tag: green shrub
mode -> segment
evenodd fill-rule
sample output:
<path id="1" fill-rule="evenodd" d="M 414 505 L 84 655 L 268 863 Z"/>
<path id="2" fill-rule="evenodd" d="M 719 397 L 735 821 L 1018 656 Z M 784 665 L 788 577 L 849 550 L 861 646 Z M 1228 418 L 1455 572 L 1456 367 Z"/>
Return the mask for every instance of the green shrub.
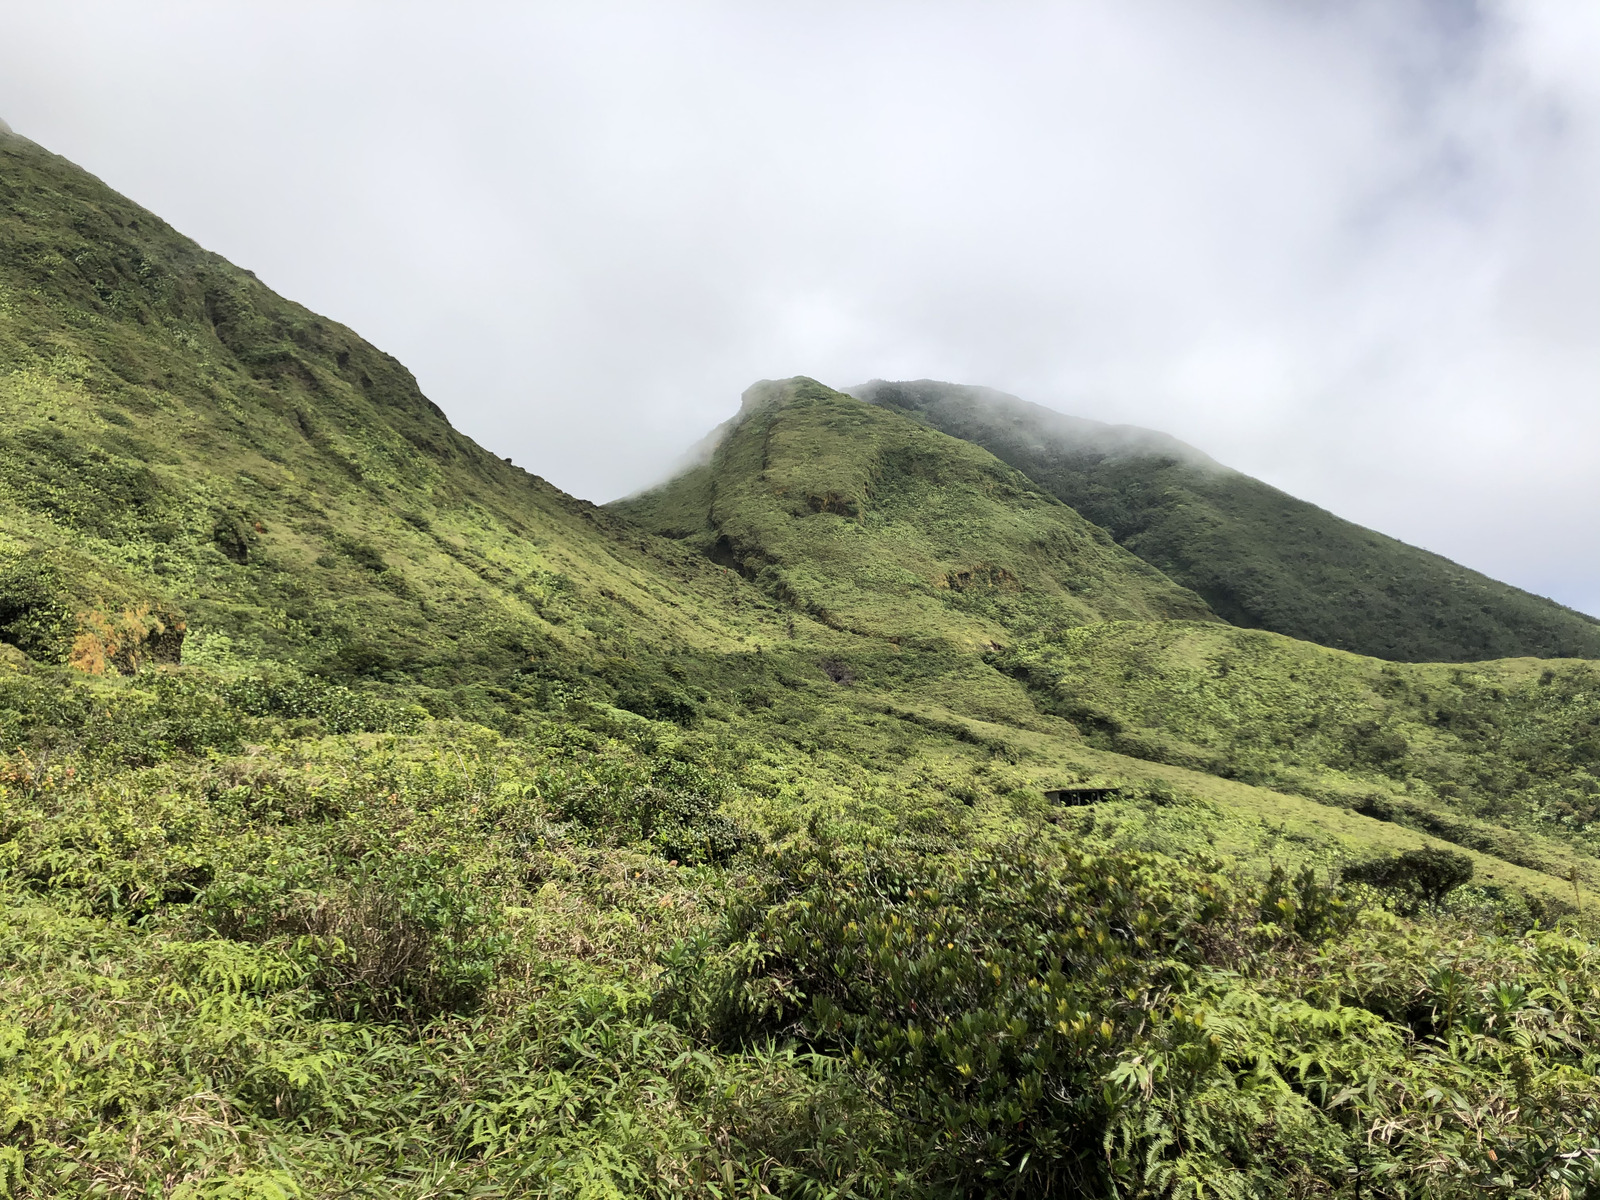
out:
<path id="1" fill-rule="evenodd" d="M 686 727 L 692 725 L 699 715 L 699 709 L 695 702 L 680 689 L 661 685 L 644 688 L 624 690 L 617 697 L 618 707 L 653 720 L 665 721 Z"/>
<path id="2" fill-rule="evenodd" d="M 1262 921 L 1280 927 L 1302 941 L 1315 944 L 1346 933 L 1356 920 L 1357 912 L 1330 879 L 1327 883 L 1319 882 L 1314 867 L 1304 866 L 1291 878 L 1282 866 L 1274 863 L 1262 891 L 1260 909 Z"/>
<path id="3" fill-rule="evenodd" d="M 426 716 L 419 708 L 406 706 L 346 687 L 303 675 L 281 673 L 267 676 L 253 676 L 226 684 L 221 691 L 226 702 L 252 716 L 315 720 L 329 733 L 368 732 L 413 732 Z"/>
<path id="4" fill-rule="evenodd" d="M 58 572 L 48 561 L 41 561 L 38 555 L 0 555 L 0 642 L 16 646 L 35 660 L 52 663 L 64 662 L 71 645 L 76 622 L 75 612 Z"/>
<path id="5" fill-rule="evenodd" d="M 305 964 L 329 1011 L 345 1019 L 428 1019 L 443 1013 L 468 1011 L 477 1004 L 494 977 L 497 962 L 505 947 L 501 915 L 464 871 L 437 854 L 371 853 L 365 856 L 342 878 L 319 878 L 315 865 L 302 857 L 297 871 L 283 862 L 271 876 L 227 874 L 204 891 L 199 912 L 205 925 L 220 936 L 249 943 L 286 939 L 292 958 Z"/>
<path id="6" fill-rule="evenodd" d="M 755 840 L 749 832 L 719 811 L 728 791 L 725 779 L 695 763 L 668 758 L 649 765 L 602 759 L 573 774 L 546 775 L 544 786 L 558 819 L 575 822 L 607 844 L 649 843 L 664 857 L 687 863 L 726 863 Z"/>
<path id="7" fill-rule="evenodd" d="M 1102 1081 L 1145 1020 L 1141 996 L 1174 984 L 1198 957 L 1201 926 L 1226 910 L 1223 895 L 1209 878 L 1175 875 L 1139 858 L 1006 849 L 947 866 L 886 851 L 824 847 L 780 854 L 769 863 L 773 881 L 732 911 L 716 939 L 678 945 L 666 958 L 672 981 L 666 1003 L 690 1026 L 730 1047 L 786 1036 L 884 1075 L 887 1104 L 902 1117 L 897 1151 L 939 1195 L 1098 1193 L 1111 1185 L 1101 1143 L 1115 1103 Z"/>
<path id="8" fill-rule="evenodd" d="M 1422 904 L 1440 905 L 1451 891 L 1469 882 L 1474 874 L 1473 860 L 1466 855 L 1439 847 L 1425 847 L 1346 866 L 1343 873 L 1345 878 L 1394 893 L 1402 910 L 1414 914 Z"/>

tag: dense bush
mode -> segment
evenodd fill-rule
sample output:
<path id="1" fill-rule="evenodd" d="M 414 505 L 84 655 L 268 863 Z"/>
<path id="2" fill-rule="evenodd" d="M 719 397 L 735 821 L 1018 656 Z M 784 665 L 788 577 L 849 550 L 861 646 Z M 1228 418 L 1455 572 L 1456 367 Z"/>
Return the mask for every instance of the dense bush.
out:
<path id="1" fill-rule="evenodd" d="M 877 852 L 828 847 L 815 854 L 785 856 L 772 864 L 778 878 L 756 901 L 734 910 L 722 938 L 730 956 L 707 969 L 699 960 L 708 945 L 681 947 L 671 961 L 678 973 L 709 970 L 709 980 L 684 980 L 686 1017 L 726 1044 L 747 1045 L 766 1037 L 792 1036 L 882 1072 L 892 1092 L 885 1100 L 905 1122 L 898 1132 L 905 1164 L 920 1164 L 930 1184 L 953 1195 L 995 1190 L 1031 1195 L 1104 1190 L 1111 1180 L 1101 1145 L 1112 1107 L 1103 1081 L 1145 1013 L 1152 991 L 1167 990 L 1200 955 L 1199 943 L 1223 908 L 1215 885 L 1203 881 L 1193 890 L 1163 886 L 1154 865 L 1130 859 L 1008 850 L 951 868 Z"/>
<path id="2" fill-rule="evenodd" d="M 668 721 L 685 726 L 692 725 L 700 712 L 696 703 L 680 689 L 662 685 L 629 688 L 619 693 L 617 701 L 619 707 L 651 719 Z"/>
<path id="3" fill-rule="evenodd" d="M 492 983 L 504 944 L 499 928 L 503 917 L 493 905 L 486 906 L 474 880 L 442 855 L 370 852 L 332 878 L 296 877 L 293 872 L 267 875 L 224 874 L 204 891 L 201 918 L 207 927 L 223 937 L 250 942 L 287 941 L 289 958 L 305 966 L 306 976 L 320 992 L 329 1011 L 349 1020 L 406 1018 L 421 1022 L 443 1013 L 471 1010 Z"/>
<path id="4" fill-rule="evenodd" d="M 0 745 L 9 750 L 28 747 L 40 750 L 69 748 L 130 765 L 150 765 L 176 754 L 189 755 L 237 747 L 244 728 L 240 713 L 206 676 L 189 674 L 155 674 L 117 684 L 91 686 L 71 673 L 49 675 L 39 674 L 0 676 Z"/>
<path id="5" fill-rule="evenodd" d="M 74 633 L 75 615 L 60 574 L 50 562 L 41 562 L 37 555 L 0 552 L 0 642 L 15 646 L 38 661 L 58 663 L 65 660 Z"/>
<path id="6" fill-rule="evenodd" d="M 283 673 L 266 676 L 252 676 L 231 682 L 222 689 L 222 697 L 239 711 L 255 716 L 315 721 L 330 733 L 365 731 L 378 732 L 413 732 L 426 716 L 425 712 L 340 685 L 301 675 Z"/>
<path id="7" fill-rule="evenodd" d="M 0 783 L 0 897 L 8 907 L 0 1036 L 24 1039 L 0 1067 L 26 1190 L 64 1195 L 51 1171 L 127 1189 L 240 1180 L 307 1194 L 550 1193 L 586 1179 L 594 1194 L 958 1195 L 1299 1196 L 1325 1190 L 1360 1165 L 1368 1190 L 1428 1197 L 1503 1191 L 1583 1195 L 1600 1030 L 1600 964 L 1590 943 L 1548 932 L 1517 939 L 1435 931 L 1352 901 L 1311 869 L 1277 870 L 1258 883 L 1207 865 L 1097 847 L 1034 826 L 1026 839 L 983 840 L 972 814 L 993 802 L 972 776 L 911 802 L 916 836 L 871 832 L 884 815 L 811 820 L 786 849 L 758 854 L 730 815 L 770 782 L 770 749 L 603 720 L 594 729 L 552 722 L 524 740 L 442 722 L 410 735 L 334 735 L 234 754 L 167 749 L 147 766 L 69 742 L 49 760 L 14 755 Z M 1171 788 L 1149 787 L 1150 813 L 1193 815 Z"/>
<path id="8" fill-rule="evenodd" d="M 1584 1116 L 1596 1103 L 1588 1039 L 1600 1026 L 1593 947 L 1559 938 L 1472 947 L 1441 969 L 1443 948 L 1358 919 L 1346 898 L 1308 871 L 1242 887 L 1186 867 L 1134 856 L 1100 857 L 1038 843 L 963 863 L 837 846 L 774 858 L 760 890 L 730 908 L 722 928 L 673 947 L 663 1001 L 686 1027 L 733 1049 L 784 1038 L 852 1065 L 857 1093 L 898 1120 L 881 1148 L 885 1195 L 903 1178 L 917 1195 L 1306 1195 L 1360 1172 L 1370 1193 L 1400 1196 L 1474 1195 L 1498 1189 L 1584 1195 L 1599 1148 Z"/>
<path id="9" fill-rule="evenodd" d="M 1422 903 L 1440 905 L 1451 891 L 1468 883 L 1474 874 L 1473 861 L 1464 854 L 1437 847 L 1426 847 L 1349 865 L 1343 871 L 1345 878 L 1394 893 L 1403 911 L 1414 913 Z"/>

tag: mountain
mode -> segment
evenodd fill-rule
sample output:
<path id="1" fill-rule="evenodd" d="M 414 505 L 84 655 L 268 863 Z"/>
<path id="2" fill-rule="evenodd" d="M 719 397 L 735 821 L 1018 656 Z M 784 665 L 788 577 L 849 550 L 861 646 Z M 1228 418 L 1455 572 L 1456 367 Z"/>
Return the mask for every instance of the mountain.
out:
<path id="1" fill-rule="evenodd" d="M 401 365 L 342 326 L 287 301 L 68 162 L 0 128 L 0 1195 L 250 1198 L 540 1196 L 1080 1197 L 1596 1194 L 1600 969 L 1594 890 L 1600 883 L 1600 665 L 1579 660 L 1398 664 L 1225 623 L 1197 597 L 988 450 L 803 378 L 756 385 L 697 468 L 631 501 L 597 510 L 455 432 Z"/>
<path id="2" fill-rule="evenodd" d="M 1599 826 L 1596 676 L 1590 662 L 1490 661 L 1471 665 L 1400 664 L 1220 622 L 1195 599 L 981 447 L 933 430 L 895 405 L 867 403 L 808 379 L 758 383 L 708 444 L 702 464 L 610 509 L 742 574 L 779 605 L 856 638 L 837 644 L 835 669 L 897 704 L 911 693 L 953 715 L 1060 733 L 1121 755 L 1301 795 L 1558 876 L 1574 870 L 1573 854 L 1600 851 L 1586 831 Z M 1165 434 L 1082 423 L 1078 435 L 1110 455 L 1157 456 L 1212 473 L 1223 469 Z"/>
<path id="3" fill-rule="evenodd" d="M 926 381 L 874 382 L 851 390 L 854 395 L 987 449 L 1111 534 L 1121 545 L 1204 598 L 1214 612 L 1229 622 L 1390 660 L 1467 662 L 1514 656 L 1600 658 L 1600 621 L 1347 521 L 1229 468 L 1166 434 L 1067 416 L 991 389 Z"/>
<path id="4" fill-rule="evenodd" d="M 736 568 L 776 598 L 831 625 L 870 637 L 979 647 L 1004 642 L 1023 630 L 1065 628 L 1103 620 L 1214 619 L 1201 601 L 1116 545 L 1101 530 L 984 450 L 929 429 L 892 411 L 874 408 L 806 378 L 754 385 L 705 464 L 648 493 L 611 506 L 615 512 Z"/>
<path id="5" fill-rule="evenodd" d="M 0 138 L 0 607 L 0 639 L 47 663 L 109 655 L 126 666 L 140 655 L 185 663 L 284 663 L 342 683 L 383 681 L 442 711 L 494 691 L 479 713 L 489 719 L 521 705 L 550 678 L 585 670 L 622 677 L 633 646 L 716 654 L 771 634 L 757 614 L 727 604 L 727 573 L 565 494 L 458 434 L 402 365 L 345 328 L 286 300 L 60 158 L 21 138 Z"/>

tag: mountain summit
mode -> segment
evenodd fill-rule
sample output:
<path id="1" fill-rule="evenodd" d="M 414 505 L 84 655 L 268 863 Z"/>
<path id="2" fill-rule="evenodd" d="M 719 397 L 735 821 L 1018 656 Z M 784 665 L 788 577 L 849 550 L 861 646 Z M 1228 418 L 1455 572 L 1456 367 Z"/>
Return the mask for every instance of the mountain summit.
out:
<path id="1" fill-rule="evenodd" d="M 650 492 L 610 506 L 618 513 L 658 532 L 687 541 L 754 580 L 772 594 L 841 628 L 874 637 L 916 641 L 943 640 L 971 647 L 1008 642 L 1021 632 L 1067 628 L 1103 620 L 1214 619 L 1201 600 L 1119 547 L 1101 530 L 984 449 L 803 377 L 752 386 L 707 463 Z"/>

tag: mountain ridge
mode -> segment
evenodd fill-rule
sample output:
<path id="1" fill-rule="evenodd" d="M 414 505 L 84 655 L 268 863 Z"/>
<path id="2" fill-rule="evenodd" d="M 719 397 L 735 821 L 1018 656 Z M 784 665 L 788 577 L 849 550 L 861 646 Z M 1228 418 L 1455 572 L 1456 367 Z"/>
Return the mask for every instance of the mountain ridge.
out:
<path id="1" fill-rule="evenodd" d="M 153 606 L 200 638 L 220 634 L 248 658 L 260 654 L 349 678 L 505 679 L 543 660 L 610 644 L 639 611 L 651 614 L 639 631 L 708 644 L 735 645 L 740 632 L 693 620 L 651 596 L 670 580 L 721 588 L 716 572 L 619 527 L 610 515 L 509 464 L 456 431 L 402 365 L 342 326 L 294 305 L 59 158 L 17 137 L 0 142 L 5 234 L 0 266 L 27 285 L 0 293 L 10 319 L 0 338 L 5 428 L 0 434 L 0 561 L 12 599 L 0 618 L 0 635 L 45 659 L 64 659 L 78 611 Z"/>
<path id="2" fill-rule="evenodd" d="M 807 611 L 829 613 L 858 632 L 905 637 L 952 636 L 971 645 L 987 644 L 1032 621 L 1068 625 L 1109 618 L 1212 619 L 1202 602 L 1111 544 L 1105 534 L 981 449 L 934 433 L 807 379 L 761 382 L 745 392 L 738 415 L 725 428 L 706 465 L 611 509 L 654 530 L 699 544 L 704 553 L 726 560 Z M 968 622 L 953 614 L 967 602 Z"/>
<path id="3" fill-rule="evenodd" d="M 1324 645 L 1401 661 L 1480 661 L 1510 656 L 1600 658 L 1600 621 L 1349 521 L 1220 464 L 1167 435 L 1074 418 L 993 390 L 924 380 L 906 383 L 875 382 L 855 389 L 863 399 L 915 415 L 934 427 L 984 446 L 1111 533 L 1118 542 L 1201 595 L 1219 615 L 1237 626 L 1263 628 Z"/>

